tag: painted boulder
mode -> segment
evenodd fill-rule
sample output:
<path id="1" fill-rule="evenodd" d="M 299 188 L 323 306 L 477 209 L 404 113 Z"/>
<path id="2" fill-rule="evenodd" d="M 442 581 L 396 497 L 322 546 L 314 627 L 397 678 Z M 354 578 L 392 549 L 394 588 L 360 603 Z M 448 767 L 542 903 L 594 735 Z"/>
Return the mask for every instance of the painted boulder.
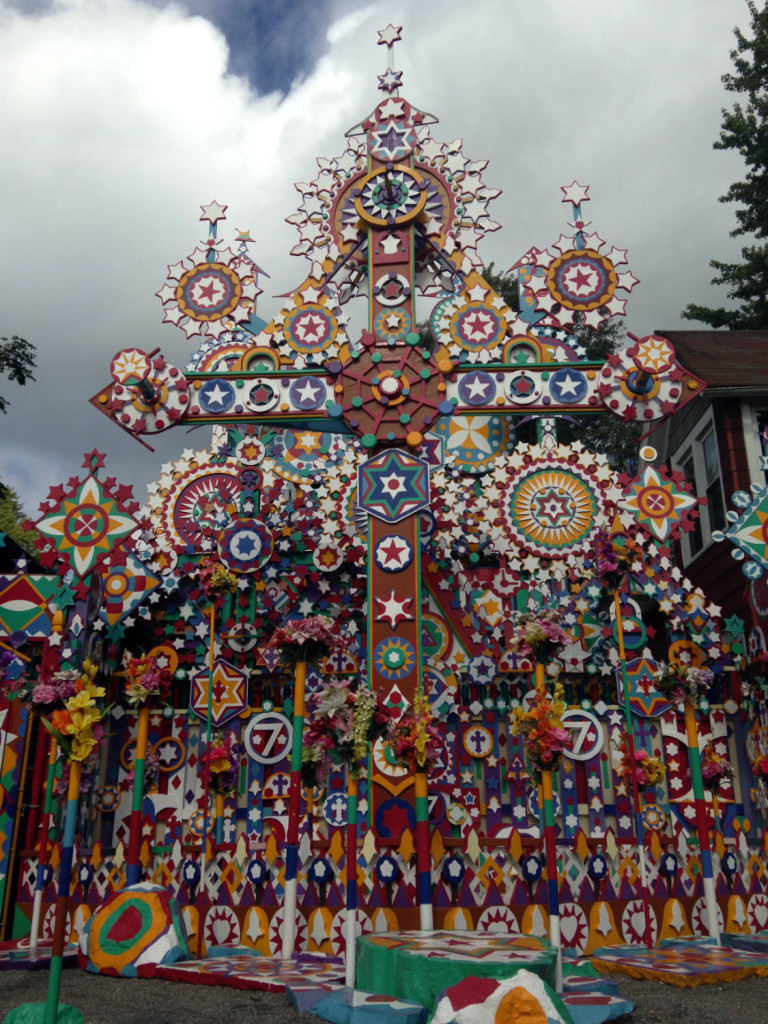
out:
<path id="1" fill-rule="evenodd" d="M 437 1001 L 430 1024 L 571 1024 L 571 1018 L 562 1001 L 546 983 L 529 971 L 522 969 L 511 978 L 500 980 L 492 978 L 467 977 L 445 991 Z"/>
<path id="2" fill-rule="evenodd" d="M 117 892 L 98 908 L 85 925 L 79 940 L 79 965 L 90 972 L 126 977 L 136 977 L 159 965 L 172 963 L 189 958 L 189 951 L 183 919 L 177 901 L 164 889 L 149 883 L 139 883 Z"/>

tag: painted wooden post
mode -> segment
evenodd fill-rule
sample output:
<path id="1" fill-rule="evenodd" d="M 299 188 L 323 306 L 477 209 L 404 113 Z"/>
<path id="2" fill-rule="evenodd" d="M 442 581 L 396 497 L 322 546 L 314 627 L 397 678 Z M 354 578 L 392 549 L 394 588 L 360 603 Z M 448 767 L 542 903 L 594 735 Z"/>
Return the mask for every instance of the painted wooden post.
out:
<path id="1" fill-rule="evenodd" d="M 710 936 L 720 945 L 720 934 L 718 908 L 714 882 L 708 818 L 702 778 L 695 707 L 691 700 L 687 698 L 684 702 L 684 710 L 689 760 L 696 816 L 696 824 L 702 870 L 703 888 L 708 920 L 707 923 Z"/>
<path id="2" fill-rule="evenodd" d="M 137 718 L 137 731 L 134 760 L 134 773 L 131 816 L 130 814 L 128 857 L 126 865 L 126 881 L 129 886 L 140 882 L 142 870 L 140 859 L 142 832 L 142 815 L 144 795 L 145 763 L 148 735 L 149 708 L 145 705 L 138 709 Z"/>
<path id="3" fill-rule="evenodd" d="M 38 854 L 38 864 L 30 934 L 30 949 L 37 948 L 42 905 L 42 901 L 49 836 L 52 820 L 52 812 L 53 790 L 55 783 L 55 768 L 58 751 L 58 745 L 55 738 L 46 732 L 50 737 L 48 765 L 43 814 L 40 826 L 40 838 Z"/>
<path id="4" fill-rule="evenodd" d="M 216 792 L 215 797 L 215 840 L 217 845 L 221 845 L 224 840 L 224 792 Z"/>
<path id="5" fill-rule="evenodd" d="M 541 770 L 541 783 L 545 864 L 547 883 L 548 909 L 550 941 L 557 954 L 555 981 L 556 991 L 562 992 L 561 939 L 559 905 L 559 888 L 554 813 L 553 772 L 548 770 Z M 545 686 L 545 666 L 541 663 L 536 663 L 535 672 L 537 689 L 542 693 Z"/>
<path id="6" fill-rule="evenodd" d="M 431 875 L 431 860 L 428 797 L 428 771 L 424 769 L 416 772 L 415 779 L 416 843 L 417 871 L 417 891 L 419 907 L 420 927 L 422 931 L 430 931 L 434 929 L 433 916 Z"/>
<path id="7" fill-rule="evenodd" d="M 203 825 L 201 841 L 201 871 L 197 897 L 198 907 L 198 937 L 197 948 L 198 956 L 202 956 L 203 928 L 203 904 L 207 890 L 205 880 L 207 864 L 208 836 L 210 825 L 210 765 L 205 777 Z M 212 745 L 212 718 L 215 636 L 215 601 L 212 599 L 209 610 L 209 672 L 207 696 L 206 753 L 209 753 Z"/>
<path id="8" fill-rule="evenodd" d="M 357 804 L 358 782 L 349 766 L 347 773 L 347 789 L 346 866 L 345 870 L 346 878 L 345 943 L 345 983 L 350 988 L 355 988 L 356 958 L 356 922 L 357 900 Z"/>
<path id="9" fill-rule="evenodd" d="M 307 662 L 296 662 L 295 675 L 293 709 L 293 728 L 288 806 L 288 824 L 285 857 L 285 886 L 284 891 L 282 959 L 290 959 L 294 952 L 297 927 L 296 922 L 298 859 L 298 841 L 300 814 L 302 745 Z"/>
<path id="10" fill-rule="evenodd" d="M 63 964 L 63 953 L 66 941 L 66 935 L 70 885 L 82 767 L 81 761 L 71 761 L 70 767 L 60 865 L 51 960 L 48 991 L 45 1013 L 45 1024 L 56 1024 L 61 975 Z"/>
<path id="11" fill-rule="evenodd" d="M 641 891 L 645 921 L 645 939 L 648 950 L 653 947 L 653 937 L 644 843 L 644 831 L 639 792 L 634 772 L 635 758 L 635 742 L 626 666 L 626 655 L 619 589 L 615 589 L 613 594 L 617 637 L 619 652 L 625 726 L 628 739 L 628 750 L 630 761 L 630 781 L 633 803 L 637 857 L 640 875 Z"/>

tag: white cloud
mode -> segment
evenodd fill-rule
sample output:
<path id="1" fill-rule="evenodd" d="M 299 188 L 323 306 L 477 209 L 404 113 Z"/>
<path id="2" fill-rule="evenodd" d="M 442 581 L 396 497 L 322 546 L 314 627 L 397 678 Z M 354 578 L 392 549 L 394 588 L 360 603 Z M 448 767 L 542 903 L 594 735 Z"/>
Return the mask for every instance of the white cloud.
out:
<path id="1" fill-rule="evenodd" d="M 31 512 L 50 486 L 79 472 L 83 452 L 95 446 L 108 452 L 108 472 L 127 482 L 147 482 L 158 474 L 160 465 L 190 443 L 181 430 L 157 439 L 157 457 L 145 452 L 86 404 L 108 378 L 109 360 L 119 347 L 160 345 L 168 359 L 183 367 L 195 345 L 167 324 L 155 295 L 170 265 L 191 251 L 203 234 L 198 207 L 214 198 L 230 205 L 223 236 L 248 227 L 257 242 L 252 254 L 270 275 L 259 308 L 265 318 L 278 307 L 269 297 L 289 290 L 305 275 L 304 261 L 288 257 L 295 231 L 283 221 L 298 205 L 292 182 L 316 176 L 315 157 L 341 154 L 345 130 L 365 116 L 377 101 L 376 74 L 384 69 L 386 53 L 374 31 L 392 21 L 405 27 L 394 54 L 409 100 L 441 118 L 434 131 L 441 140 L 463 136 L 467 155 L 491 160 L 485 179 L 505 192 L 491 210 L 505 228 L 489 239 L 482 255 L 505 268 L 531 245 L 547 246 L 567 227 L 559 186 L 575 179 L 593 186 L 586 212 L 599 234 L 630 252 L 630 265 L 641 281 L 630 302 L 629 328 L 639 334 L 679 325 L 678 312 L 689 301 L 721 302 L 724 297 L 708 291 L 710 257 L 730 258 L 740 246 L 728 237 L 734 215 L 716 200 L 741 171 L 738 159 L 712 150 L 722 106 L 730 102 L 719 80 L 728 69 L 733 23 L 746 24 L 741 0 L 702 5 L 700 0 L 585 0 L 459 4 L 425 0 L 417 5 L 372 3 L 328 26 L 328 53 L 285 97 L 256 95 L 245 80 L 227 75 L 227 43 L 211 24 L 176 7 L 157 8 L 129 0 L 57 2 L 49 13 L 30 17 L 0 4 L 0 153 L 0 334 L 20 334 L 38 346 L 38 382 L 21 389 L 0 379 L 0 393 L 11 399 L 10 413 L 0 419 L 1 478 L 18 487 Z"/>

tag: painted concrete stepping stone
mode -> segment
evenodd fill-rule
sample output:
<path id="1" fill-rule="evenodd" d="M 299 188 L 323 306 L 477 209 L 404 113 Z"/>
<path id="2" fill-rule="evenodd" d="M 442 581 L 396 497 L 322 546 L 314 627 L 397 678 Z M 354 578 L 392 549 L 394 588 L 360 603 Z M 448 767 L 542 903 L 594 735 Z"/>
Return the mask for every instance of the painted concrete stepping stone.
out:
<path id="1" fill-rule="evenodd" d="M 362 990 L 415 1001 L 430 1008 L 443 991 L 467 977 L 500 979 L 509 978 L 523 968 L 539 976 L 549 984 L 554 984 L 556 953 L 546 940 L 537 937 L 492 933 L 462 933 L 455 931 L 371 933 L 358 938 L 357 982 Z"/>
<path id="2" fill-rule="evenodd" d="M 600 971 L 625 974 L 638 979 L 660 980 L 679 987 L 686 987 L 740 980 L 753 976 L 768 977 L 768 954 L 717 946 L 713 940 L 702 939 L 695 941 L 665 941 L 651 950 L 636 946 L 604 947 L 594 951 L 592 965 Z"/>
<path id="3" fill-rule="evenodd" d="M 425 1024 L 429 1011 L 419 1003 L 378 994 L 344 988 L 328 994 L 314 1006 L 313 1013 L 323 1019 L 336 1024 Z"/>
<path id="4" fill-rule="evenodd" d="M 285 986 L 285 994 L 289 1001 L 299 1013 L 313 1012 L 316 1005 L 332 992 L 345 989 L 343 982 L 325 982 L 321 983 L 315 982 L 295 982 Z"/>

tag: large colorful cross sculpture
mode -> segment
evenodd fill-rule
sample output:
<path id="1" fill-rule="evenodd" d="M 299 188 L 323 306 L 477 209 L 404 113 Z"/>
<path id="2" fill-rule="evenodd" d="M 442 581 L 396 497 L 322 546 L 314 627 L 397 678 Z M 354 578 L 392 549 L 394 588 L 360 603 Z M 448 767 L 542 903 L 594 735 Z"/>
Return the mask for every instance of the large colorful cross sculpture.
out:
<path id="1" fill-rule="evenodd" d="M 293 218 L 301 239 L 292 253 L 308 257 L 312 270 L 270 324 L 255 316 L 259 269 L 247 254 L 248 233 L 240 234 L 238 252 L 220 246 L 216 230 L 227 209 L 215 202 L 202 209 L 210 235 L 189 258 L 171 266 L 160 295 L 166 320 L 204 341 L 190 370 L 183 374 L 157 354 L 134 349 L 118 352 L 112 363 L 112 381 L 91 401 L 137 438 L 177 425 L 250 423 L 357 435 L 370 456 L 358 469 L 356 506 L 368 517 L 368 670 L 370 685 L 411 701 L 422 685 L 420 513 L 429 508 L 431 468 L 474 452 L 487 462 L 508 445 L 508 417 L 538 417 L 552 439 L 555 416 L 607 412 L 651 425 L 699 393 L 704 384 L 677 364 L 672 346 L 663 338 L 649 335 L 603 364 L 586 361 L 569 328 L 576 322 L 595 328 L 607 317 L 624 314 L 625 296 L 637 283 L 626 265 L 626 254 L 589 232 L 582 211 L 589 189 L 575 182 L 561 190 L 572 209 L 574 235 L 561 235 L 550 250 L 530 249 L 515 265 L 520 287 L 520 312 L 512 311 L 481 276 L 477 247 L 484 234 L 499 227 L 489 218 L 488 204 L 498 193 L 482 181 L 485 162 L 472 162 L 463 155 L 460 141 L 441 145 L 429 132 L 436 119 L 399 96 L 403 73 L 394 69 L 393 48 L 401 30 L 391 25 L 378 34 L 389 60 L 378 86 L 384 95 L 371 114 L 349 132 L 347 150 L 336 160 L 322 160 L 316 181 L 297 185 L 303 201 Z M 516 504 L 509 514 L 545 547 L 590 528 L 587 496 L 576 466 L 571 473 L 549 470 L 506 499 Z M 344 305 L 352 296 L 367 290 L 368 324 L 357 339 L 347 334 Z M 391 782 L 398 769 L 375 757 L 373 784 Z M 428 877 L 420 895 L 421 927 L 432 926 Z M 417 294 L 431 301 L 427 328 L 418 326 Z"/>

